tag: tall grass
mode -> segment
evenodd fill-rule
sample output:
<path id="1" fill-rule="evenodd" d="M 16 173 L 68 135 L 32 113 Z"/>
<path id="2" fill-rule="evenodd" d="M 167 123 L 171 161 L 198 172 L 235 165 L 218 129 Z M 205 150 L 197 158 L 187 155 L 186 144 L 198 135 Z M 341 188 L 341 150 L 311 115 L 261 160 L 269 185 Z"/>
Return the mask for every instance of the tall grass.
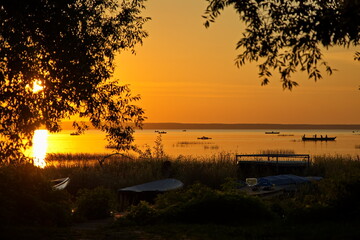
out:
<path id="1" fill-rule="evenodd" d="M 158 159 L 149 154 L 146 158 L 140 157 L 132 157 L 121 155 L 114 155 L 108 158 L 101 165 L 96 161 L 107 156 L 96 154 L 64 154 L 48 155 L 47 162 L 59 162 L 59 164 L 50 164 L 42 170 L 35 167 L 24 168 L 21 172 L 11 171 L 5 166 L 0 166 L 0 182 L 4 183 L 0 193 L 0 203 L 5 204 L 15 200 L 10 198 L 9 192 L 16 193 L 17 202 L 21 202 L 23 196 L 17 193 L 18 188 L 22 188 L 25 195 L 30 199 L 38 191 L 39 205 L 35 200 L 32 201 L 41 208 L 40 202 L 45 201 L 50 204 L 48 209 L 52 210 L 53 193 L 52 193 L 49 180 L 62 177 L 70 177 L 71 181 L 65 192 L 71 193 L 71 199 L 76 199 L 81 189 L 94 189 L 101 187 L 108 189 L 115 194 L 118 189 L 168 177 L 176 178 L 182 181 L 187 186 L 198 183 L 217 189 L 231 178 L 237 179 L 237 166 L 233 154 L 221 153 L 208 158 L 180 156 L 174 159 L 166 156 Z M 300 217 L 299 213 L 303 212 L 311 207 L 310 215 L 314 217 L 317 210 L 330 211 L 340 217 L 344 211 L 346 217 L 351 217 L 350 214 L 357 213 L 360 217 L 360 208 L 357 204 L 360 200 L 360 159 L 347 156 L 327 156 L 314 156 L 312 163 L 307 172 L 308 175 L 325 177 L 314 189 L 281 204 L 281 211 L 288 211 L 288 215 L 294 214 L 295 217 Z M 43 185 L 47 187 L 50 198 L 43 199 Z M 165 177 L 163 169 L 165 163 L 170 163 L 170 170 Z M 22 179 L 30 185 L 25 189 L 19 182 Z M 48 185 L 35 184 L 41 180 L 43 184 L 48 181 Z M 31 176 L 36 174 L 38 181 Z M 9 210 L 3 207 L 0 212 Z M 25 178 L 26 174 L 30 176 Z M 54 215 L 54 219 L 58 217 Z M 33 179 L 32 181 L 26 179 Z"/>
<path id="2" fill-rule="evenodd" d="M 295 154 L 295 151 L 290 149 L 269 149 L 265 150 L 260 150 L 260 154 Z"/>
<path id="3" fill-rule="evenodd" d="M 71 177 L 71 183 L 68 187 L 69 191 L 75 193 L 81 188 L 94 188 L 98 186 L 103 186 L 114 190 L 129 186 L 143 183 L 168 177 L 176 178 L 182 181 L 187 185 L 197 182 L 203 183 L 212 187 L 218 187 L 229 177 L 236 178 L 236 165 L 232 155 L 224 153 L 220 153 L 209 158 L 197 158 L 189 156 L 186 157 L 182 156 L 175 158 L 166 157 L 162 158 L 155 158 L 151 157 L 143 158 L 138 158 L 119 155 L 115 155 L 107 158 L 101 167 L 97 160 L 104 157 L 103 155 L 85 154 L 63 154 L 49 155 L 47 158 L 48 166 L 43 170 L 48 178 Z M 171 167 L 169 175 L 165 176 L 162 170 L 165 161 L 170 162 Z"/>
<path id="4" fill-rule="evenodd" d="M 168 177 L 176 178 L 182 181 L 187 185 L 199 182 L 211 187 L 217 188 L 224 183 L 226 178 L 237 178 L 238 168 L 234 160 L 233 154 L 227 153 L 220 153 L 207 158 L 203 157 L 180 156 L 176 158 L 171 158 L 167 156 L 160 158 L 149 157 L 145 158 L 138 158 L 120 155 L 115 155 L 107 158 L 101 167 L 97 160 L 104 157 L 104 155 L 88 154 L 63 154 L 49 155 L 47 159 L 50 164 L 43 171 L 49 179 L 54 178 L 58 178 L 67 176 L 71 178 L 71 183 L 68 187 L 70 192 L 76 193 L 80 188 L 94 188 L 98 186 L 103 186 L 115 190 L 121 188 L 143 183 Z M 312 157 L 312 163 L 309 168 L 305 171 L 305 175 L 317 176 L 321 176 L 325 178 L 344 179 L 360 176 L 360 161 L 356 158 L 349 156 L 329 156 L 324 155 Z M 164 175 L 163 170 L 163 166 L 166 161 L 171 164 L 169 175 Z M 59 159 L 66 159 L 65 161 Z"/>

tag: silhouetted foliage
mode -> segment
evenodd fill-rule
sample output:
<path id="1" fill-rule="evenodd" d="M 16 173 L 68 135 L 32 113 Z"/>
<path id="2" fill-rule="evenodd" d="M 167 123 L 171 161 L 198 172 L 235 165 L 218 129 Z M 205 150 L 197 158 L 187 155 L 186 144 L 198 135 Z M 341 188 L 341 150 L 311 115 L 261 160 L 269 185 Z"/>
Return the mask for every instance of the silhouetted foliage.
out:
<path id="1" fill-rule="evenodd" d="M 66 226 L 71 224 L 71 196 L 65 191 L 55 191 L 51 186 L 51 182 L 45 178 L 42 170 L 29 164 L 24 164 L 20 166 L 9 165 L 0 167 L 0 226 L 25 225 L 60 226 Z"/>
<path id="2" fill-rule="evenodd" d="M 360 43 L 360 0 L 291 0 L 287 1 L 281 0 L 207 0 L 208 4 L 204 17 L 206 19 L 205 26 L 208 27 L 220 14 L 225 7 L 232 6 L 240 16 L 240 20 L 245 23 L 245 29 L 241 39 L 237 44 L 236 48 L 242 51 L 236 58 L 236 65 L 241 66 L 247 62 L 262 61 L 258 66 L 259 76 L 262 80 L 262 85 L 267 85 L 274 70 L 279 72 L 283 88 L 288 90 L 299 84 L 291 79 L 291 75 L 298 70 L 307 72 L 308 77 L 316 81 L 322 77 L 319 67 L 323 67 L 329 75 L 334 70 L 324 61 L 320 47 L 329 47 L 337 45 L 345 47 L 356 46 Z M 355 60 L 360 60 L 358 51 L 355 56 Z"/>
<path id="3" fill-rule="evenodd" d="M 77 197 L 76 204 L 75 215 L 78 217 L 88 219 L 98 219 L 105 218 L 111 216 L 111 211 L 115 209 L 115 194 L 110 190 L 103 187 L 98 187 L 91 190 L 87 189 L 81 189 L 78 194 L 79 196 Z"/>
<path id="4" fill-rule="evenodd" d="M 218 191 L 201 184 L 195 184 L 181 190 L 167 192 L 158 196 L 153 206 L 146 202 L 141 202 L 138 205 L 130 207 L 128 212 L 122 220 L 127 220 L 140 225 L 162 223 L 160 222 L 173 223 L 192 223 L 202 224 L 206 223 L 221 224 L 247 224 L 262 223 L 270 220 L 274 220 L 275 216 L 264 202 L 257 198 L 248 196 L 235 191 Z"/>
<path id="5" fill-rule="evenodd" d="M 129 144 L 133 141 L 132 135 L 134 126 L 140 127 L 144 118 L 142 109 L 131 102 L 139 100 L 139 96 L 132 96 L 127 85 L 121 86 L 118 81 L 111 79 L 114 68 L 113 60 L 116 53 L 122 50 L 129 50 L 134 51 L 134 46 L 142 41 L 147 34 L 143 29 L 143 24 L 149 19 L 140 16 L 144 0 L 124 0 L 120 2 L 113 0 L 5 0 L 0 3 L 0 148 L 0 162 L 10 162 L 26 160 L 22 153 L 25 148 L 31 145 L 31 139 L 35 130 L 42 125 L 52 132 L 59 132 L 61 120 L 75 116 L 79 116 L 89 120 L 93 126 L 106 132 L 108 140 L 120 150 L 129 148 Z M 78 131 L 83 131 L 85 127 L 80 124 L 74 124 Z M 35 92 L 34 83 L 43 86 Z"/>

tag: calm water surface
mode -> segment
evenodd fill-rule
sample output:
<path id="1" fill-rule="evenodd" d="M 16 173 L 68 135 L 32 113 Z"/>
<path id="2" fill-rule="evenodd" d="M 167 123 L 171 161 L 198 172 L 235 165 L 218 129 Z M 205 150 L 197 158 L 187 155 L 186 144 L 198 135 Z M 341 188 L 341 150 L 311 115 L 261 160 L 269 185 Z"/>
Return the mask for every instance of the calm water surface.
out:
<path id="1" fill-rule="evenodd" d="M 176 157 L 180 155 L 199 157 L 203 157 L 212 156 L 223 152 L 237 154 L 253 154 L 268 150 L 277 150 L 292 151 L 298 154 L 324 155 L 350 155 L 354 157 L 360 155 L 360 135 L 355 134 L 350 130 L 290 130 L 279 130 L 281 135 L 271 134 L 265 134 L 265 130 L 163 130 L 167 134 L 161 134 L 162 142 L 164 147 L 165 153 L 171 156 Z M 104 148 L 108 143 L 104 140 L 105 134 L 97 130 L 89 130 L 83 135 L 75 136 L 71 136 L 69 131 L 64 131 L 54 134 L 48 134 L 41 150 L 47 153 L 110 153 L 114 150 Z M 155 141 L 159 134 L 153 130 L 138 130 L 135 134 L 135 144 L 141 149 L 145 149 L 147 145 L 152 149 Z M 305 134 L 309 136 L 316 134 L 326 136 L 337 136 L 336 141 L 320 142 L 305 142 L 300 139 Z M 204 136 L 211 138 L 207 140 L 200 140 L 197 138 Z M 38 147 L 35 139 L 34 144 L 34 148 Z"/>

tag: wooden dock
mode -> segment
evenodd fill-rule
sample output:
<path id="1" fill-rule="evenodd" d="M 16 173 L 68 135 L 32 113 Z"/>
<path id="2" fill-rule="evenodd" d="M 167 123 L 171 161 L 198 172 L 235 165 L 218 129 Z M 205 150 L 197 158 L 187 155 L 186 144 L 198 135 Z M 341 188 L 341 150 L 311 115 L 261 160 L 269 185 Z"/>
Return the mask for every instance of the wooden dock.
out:
<path id="1" fill-rule="evenodd" d="M 238 178 L 255 177 L 259 177 L 276 174 L 290 174 L 288 173 L 297 174 L 301 174 L 309 167 L 310 163 L 310 155 L 306 154 L 244 154 L 240 155 L 236 155 L 236 163 L 238 167 Z"/>

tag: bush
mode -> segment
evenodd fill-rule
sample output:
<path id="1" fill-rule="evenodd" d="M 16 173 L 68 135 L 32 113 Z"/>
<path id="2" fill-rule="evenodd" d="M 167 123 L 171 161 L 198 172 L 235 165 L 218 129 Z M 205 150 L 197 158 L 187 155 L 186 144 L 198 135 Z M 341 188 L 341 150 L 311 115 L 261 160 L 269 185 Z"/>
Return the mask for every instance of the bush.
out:
<path id="1" fill-rule="evenodd" d="M 204 223 L 227 224 L 236 224 L 240 223 L 244 224 L 251 223 L 262 222 L 273 218 L 274 216 L 264 203 L 256 198 L 247 196 L 234 192 L 223 192 L 211 189 L 201 184 L 195 184 L 187 189 L 169 192 L 161 195 L 157 198 L 151 212 L 148 208 L 145 215 L 138 212 L 144 213 L 144 205 L 140 205 L 133 207 L 126 217 L 129 220 L 136 222 L 142 221 L 142 223 L 166 222 L 185 223 Z"/>
<path id="2" fill-rule="evenodd" d="M 360 200 L 360 177 L 344 177 L 335 178 L 327 178 L 320 181 L 305 185 L 296 192 L 293 196 L 284 198 L 277 201 L 271 201 L 273 211 L 291 222 L 298 222 L 311 221 L 315 222 L 320 221 L 340 221 L 338 220 L 360 221 L 360 208 L 358 203 Z"/>
<path id="3" fill-rule="evenodd" d="M 49 226 L 56 225 L 65 226 L 70 224 L 71 216 L 71 206 L 69 193 L 68 195 L 66 191 L 54 191 L 49 180 L 45 179 L 40 169 L 29 164 L 27 165 L 17 165 L 1 166 L 0 169 L 0 224 L 5 225 L 32 225 L 36 224 Z"/>
<path id="4" fill-rule="evenodd" d="M 98 187 L 91 190 L 87 189 L 81 189 L 78 194 L 76 201 L 76 207 L 75 214 L 77 217 L 89 219 L 89 220 L 105 218 L 111 216 L 111 211 L 115 209 L 115 195 L 110 190 L 103 187 Z"/>
<path id="5" fill-rule="evenodd" d="M 127 221 L 132 222 L 139 225 L 143 225 L 156 221 L 158 214 L 154 207 L 149 204 L 149 203 L 144 201 L 140 201 L 139 205 L 129 207 L 129 212 L 126 218 Z"/>

